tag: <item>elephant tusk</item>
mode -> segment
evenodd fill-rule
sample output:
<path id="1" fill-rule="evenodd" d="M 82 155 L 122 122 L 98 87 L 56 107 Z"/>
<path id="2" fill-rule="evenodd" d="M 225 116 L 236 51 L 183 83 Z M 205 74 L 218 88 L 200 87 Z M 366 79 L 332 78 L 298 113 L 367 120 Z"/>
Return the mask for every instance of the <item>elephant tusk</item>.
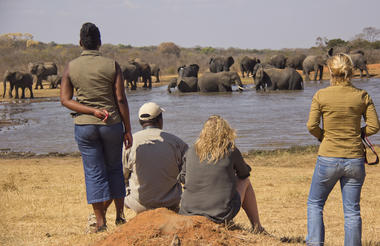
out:
<path id="1" fill-rule="evenodd" d="M 244 90 L 244 88 L 240 86 L 238 86 L 239 90 Z"/>

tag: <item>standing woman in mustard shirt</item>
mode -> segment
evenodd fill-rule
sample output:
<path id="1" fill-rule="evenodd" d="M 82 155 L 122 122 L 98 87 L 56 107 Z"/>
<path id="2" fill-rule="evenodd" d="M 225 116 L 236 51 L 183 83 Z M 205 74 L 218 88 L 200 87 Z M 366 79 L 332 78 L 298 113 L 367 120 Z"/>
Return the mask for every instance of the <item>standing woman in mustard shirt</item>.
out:
<path id="1" fill-rule="evenodd" d="M 313 97 L 307 126 L 310 133 L 318 139 L 321 143 L 319 148 L 317 161 L 312 180 L 307 205 L 307 224 L 308 234 L 306 240 L 308 245 L 324 245 L 325 232 L 323 220 L 323 208 L 330 192 L 338 181 L 340 181 L 345 221 L 344 225 L 345 231 L 344 245 L 361 246 L 362 222 L 360 212 L 360 195 L 365 176 L 365 169 L 364 146 L 361 140 L 361 135 L 371 136 L 379 131 L 379 120 L 372 100 L 368 93 L 364 90 L 356 88 L 351 84 L 351 80 L 353 69 L 352 61 L 348 55 L 340 53 L 330 58 L 327 63 L 331 77 L 330 86 L 320 90 Z M 366 125 L 361 128 L 361 120 L 363 116 Z M 322 128 L 319 126 L 322 117 Z"/>
<path id="2" fill-rule="evenodd" d="M 122 74 L 120 67 L 116 61 L 101 56 L 99 49 L 101 45 L 100 32 L 96 25 L 92 23 L 84 23 L 80 31 L 80 44 L 83 49 L 81 56 L 69 62 L 63 73 L 60 96 L 62 105 L 75 112 L 75 138 L 81 153 L 85 177 L 87 200 L 93 207 L 97 222 L 93 232 L 106 231 L 106 211 L 111 202 L 115 201 L 116 211 L 116 224 L 125 223 L 123 212 L 125 188 L 122 164 L 122 148 L 124 140 L 127 149 L 132 145 L 132 139 L 129 115 L 129 108 L 125 93 Z M 74 87 L 76 91 L 76 100 L 72 99 Z"/>

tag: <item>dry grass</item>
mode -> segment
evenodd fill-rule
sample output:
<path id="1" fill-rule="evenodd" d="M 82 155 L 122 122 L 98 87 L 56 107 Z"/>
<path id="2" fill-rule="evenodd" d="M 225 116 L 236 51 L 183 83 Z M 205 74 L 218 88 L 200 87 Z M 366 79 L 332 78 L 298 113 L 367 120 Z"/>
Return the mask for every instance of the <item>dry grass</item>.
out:
<path id="1" fill-rule="evenodd" d="M 0 159 L 0 245 L 89 245 L 115 230 L 114 222 L 114 205 L 111 206 L 108 214 L 109 228 L 108 232 L 95 235 L 85 234 L 87 219 L 92 210 L 86 203 L 85 196 L 85 189 L 81 159 L 77 157 L 48 157 L 46 158 L 16 159 Z M 298 151 L 282 151 L 258 153 L 249 155 L 245 158 L 252 166 L 252 174 L 251 179 L 257 196 L 261 220 L 266 229 L 277 237 L 296 245 L 304 240 L 306 233 L 306 201 L 316 158 L 316 154 L 312 148 Z M 366 179 L 362 193 L 363 245 L 380 245 L 380 194 L 378 190 L 380 183 L 380 176 L 379 167 L 368 166 Z M 344 236 L 342 205 L 339 184 L 334 189 L 327 202 L 325 212 L 326 236 L 327 245 L 342 245 Z M 249 223 L 242 210 L 235 220 L 241 227 L 248 227 Z M 134 213 L 129 210 L 126 218 L 134 217 Z M 267 243 L 263 240 L 262 245 L 272 245 Z"/>

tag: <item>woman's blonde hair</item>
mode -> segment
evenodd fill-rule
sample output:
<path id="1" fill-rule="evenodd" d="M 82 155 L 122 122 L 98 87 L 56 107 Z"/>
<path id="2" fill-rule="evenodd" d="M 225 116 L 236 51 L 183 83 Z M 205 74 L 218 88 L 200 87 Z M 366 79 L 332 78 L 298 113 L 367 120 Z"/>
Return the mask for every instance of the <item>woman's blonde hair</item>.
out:
<path id="1" fill-rule="evenodd" d="M 331 77 L 330 81 L 331 85 L 351 85 L 351 79 L 353 72 L 353 63 L 349 55 L 342 53 L 338 53 L 340 54 L 335 55 L 332 57 L 327 61 L 327 65 L 329 69 Z"/>
<path id="2" fill-rule="evenodd" d="M 203 128 L 200 133 L 199 137 L 195 143 L 195 150 L 201 162 L 205 160 L 209 163 L 216 162 L 221 159 L 227 154 L 235 148 L 235 143 L 236 133 L 234 129 L 230 127 L 227 121 L 221 117 L 217 115 L 211 115 L 208 119 L 204 124 Z"/>

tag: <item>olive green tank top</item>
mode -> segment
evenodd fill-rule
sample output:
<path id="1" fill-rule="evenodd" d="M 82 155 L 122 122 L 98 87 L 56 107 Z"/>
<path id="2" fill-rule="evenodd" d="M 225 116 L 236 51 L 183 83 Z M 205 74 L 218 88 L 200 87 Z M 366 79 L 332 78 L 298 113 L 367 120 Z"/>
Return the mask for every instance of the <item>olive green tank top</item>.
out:
<path id="1" fill-rule="evenodd" d="M 88 124 L 109 125 L 117 123 L 121 121 L 118 109 L 115 102 L 113 87 L 116 75 L 115 61 L 101 56 L 100 52 L 96 50 L 84 50 L 81 54 L 81 56 L 73 60 L 69 64 L 69 73 L 70 79 L 76 91 L 76 100 L 80 103 L 84 105 L 100 109 L 106 109 L 109 113 L 108 121 L 104 122 L 100 119 L 90 114 L 77 114 L 74 120 L 75 124 L 81 125 Z"/>

